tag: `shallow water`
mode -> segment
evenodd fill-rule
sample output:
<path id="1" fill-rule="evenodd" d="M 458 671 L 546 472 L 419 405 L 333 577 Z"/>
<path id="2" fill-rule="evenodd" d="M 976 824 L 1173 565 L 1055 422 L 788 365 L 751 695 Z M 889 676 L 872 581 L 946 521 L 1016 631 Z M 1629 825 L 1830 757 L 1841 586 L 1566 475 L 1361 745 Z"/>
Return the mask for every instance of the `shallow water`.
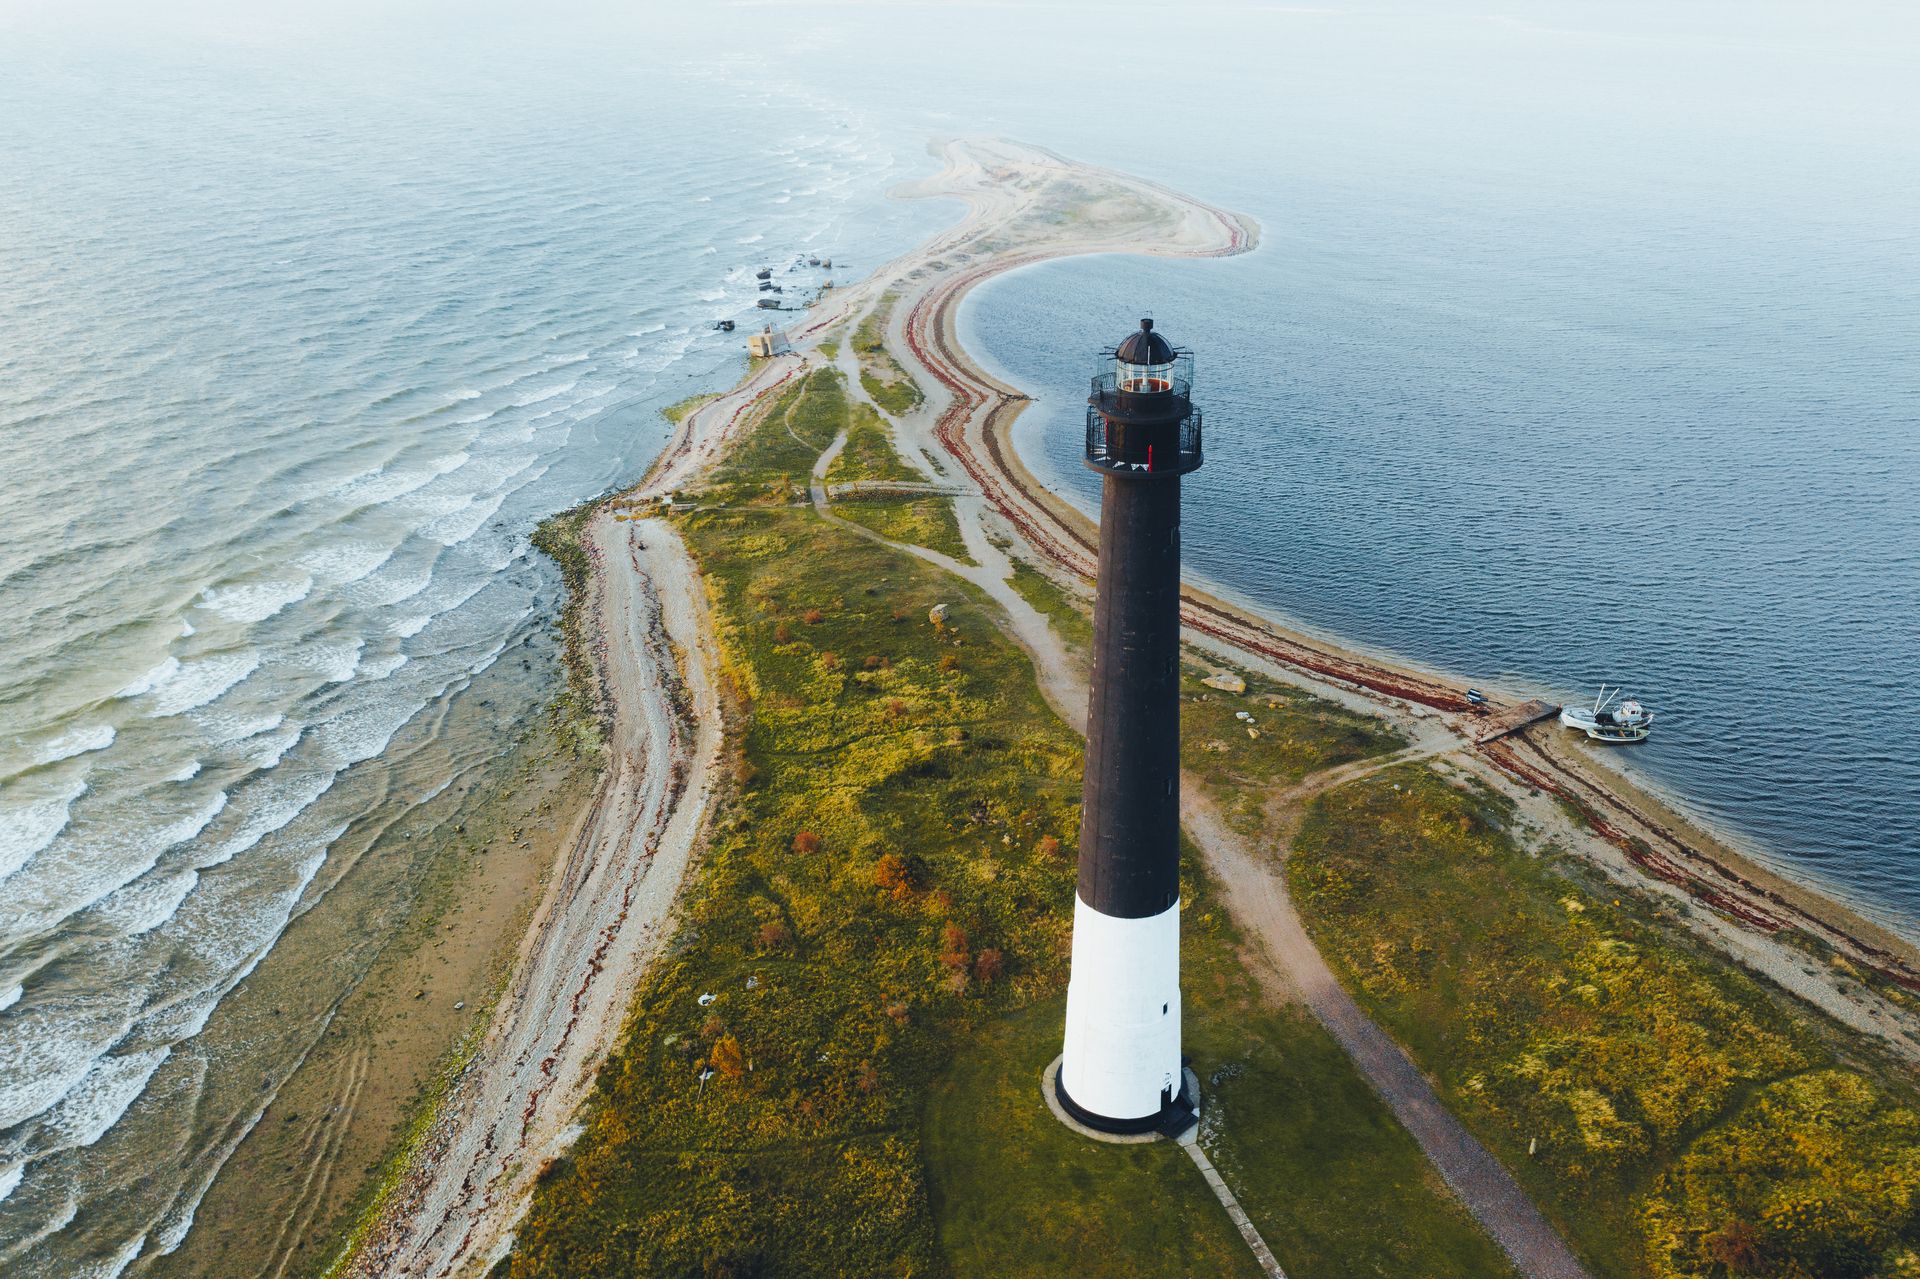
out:
<path id="1" fill-rule="evenodd" d="M 1257 15 L 1180 103 L 1142 112 L 1127 128 L 1156 177 L 1261 220 L 1265 240 L 1253 256 L 1196 264 L 1114 257 L 1037 265 L 990 284 L 968 300 L 962 336 L 1037 399 L 1015 436 L 1039 476 L 1089 510 L 1098 504 L 1097 477 L 1080 466 L 1082 400 L 1094 357 L 1151 312 L 1163 332 L 1196 351 L 1209 463 L 1186 484 L 1185 548 L 1190 569 L 1309 628 L 1478 680 L 1585 702 L 1602 681 L 1628 685 L 1660 718 L 1651 741 L 1615 756 L 1774 863 L 1820 881 L 1907 936 L 1920 939 L 1920 757 L 1905 728 L 1920 712 L 1920 183 L 1906 157 L 1920 140 L 1920 42 L 1910 16 L 1863 6 L 1668 10 L 1560 5 L 1508 23 L 1430 7 L 1395 17 Z M 1087 158 L 1125 163 L 1113 141 L 1084 136 L 1055 143 Z M 1203 60 L 1187 35 L 1169 34 L 1171 61 Z M 1231 115 L 1245 128 L 1195 127 Z"/>
<path id="2" fill-rule="evenodd" d="M 0 436 L 7 454 L 0 512 L 0 725 L 0 1269 L 24 1275 L 107 1273 L 178 1243 L 205 1182 L 305 1041 L 214 1016 L 298 914 L 327 892 L 399 815 L 482 767 L 539 693 L 537 680 L 489 684 L 498 714 L 449 718 L 447 707 L 479 673 L 542 632 L 555 602 L 555 576 L 527 541 L 537 518 L 637 475 L 665 437 L 659 407 L 739 376 L 742 338 L 711 331 L 720 317 L 756 327 L 754 267 L 772 265 L 792 298 L 825 279 L 795 259 L 825 252 L 843 278 L 912 243 L 944 213 L 885 201 L 885 188 L 923 165 L 850 114 L 746 60 L 607 59 L 530 39 L 513 68 L 483 67 L 492 49 L 251 38 L 198 41 L 29 32 L 0 46 L 0 244 Z M 654 123 L 698 105 L 700 127 L 662 140 Z"/>

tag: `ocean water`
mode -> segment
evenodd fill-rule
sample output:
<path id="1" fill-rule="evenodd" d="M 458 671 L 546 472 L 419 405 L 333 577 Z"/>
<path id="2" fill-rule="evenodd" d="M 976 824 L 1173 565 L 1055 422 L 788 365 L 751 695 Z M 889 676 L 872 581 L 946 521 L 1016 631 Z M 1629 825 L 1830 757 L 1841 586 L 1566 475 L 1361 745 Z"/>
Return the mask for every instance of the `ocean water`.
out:
<path id="1" fill-rule="evenodd" d="M 1614 757 L 1771 863 L 1820 883 L 1906 936 L 1920 940 L 1920 753 L 1903 729 L 1920 711 L 1920 189 L 1920 33 L 1911 14 L 1883 6 L 1543 6 L 1519 21 L 1438 5 L 1394 12 L 1238 12 L 1234 48 L 1206 44 L 1218 27 L 1181 27 L 1156 57 L 1209 72 L 1128 121 L 1128 148 L 1075 120 L 1054 145 L 1087 158 L 1136 168 L 1262 221 L 1265 239 L 1252 256 L 1191 264 L 1115 256 L 1044 264 L 996 280 L 969 298 L 962 335 L 1038 401 L 1016 426 L 1016 443 L 1043 480 L 1092 512 L 1099 478 L 1079 465 L 1083 399 L 1094 356 L 1152 313 L 1163 332 L 1196 352 L 1209 464 L 1185 484 L 1188 569 L 1309 629 L 1478 681 L 1585 703 L 1603 682 L 1626 685 L 1658 714 L 1653 738 Z"/>
<path id="2" fill-rule="evenodd" d="M 926 167 L 921 144 L 900 152 L 861 116 L 748 54 L 595 48 L 496 31 L 467 46 L 431 26 L 346 34 L 327 28 L 70 29 L 25 23 L 0 45 L 0 679 L 0 1270 L 12 1276 L 110 1274 L 179 1243 L 207 1182 L 309 1037 L 259 1035 L 216 1015 L 299 913 L 310 910 L 409 808 L 468 778 L 497 752 L 511 715 L 464 722 L 447 709 L 482 672 L 545 641 L 556 578 L 527 540 L 538 518 L 639 474 L 665 438 L 659 407 L 738 377 L 762 264 L 798 299 L 825 279 L 795 259 L 827 253 L 843 279 L 920 239 L 945 213 L 886 201 L 886 188 Z M 503 692 L 531 710 L 539 691 L 526 681 Z"/>
<path id="3" fill-rule="evenodd" d="M 1000 132 L 1166 181 L 1262 221 L 1259 253 L 1201 264 L 1101 257 L 1028 269 L 980 291 L 962 316 L 971 342 L 1039 398 L 1019 435 L 1038 472 L 1083 503 L 1078 407 L 1091 357 L 1148 313 L 1197 353 L 1211 462 L 1191 483 L 1186 543 L 1194 570 L 1303 624 L 1479 679 L 1579 697 L 1602 679 L 1627 682 L 1663 715 L 1634 764 L 1717 820 L 1909 930 L 1920 915 L 1920 755 L 1902 732 L 1920 700 L 1920 88 L 1915 19 L 1898 6 L 1533 4 L 1518 18 L 1475 6 L 721 4 L 620 9 L 341 5 L 273 13 L 206 0 L 164 18 L 104 4 L 0 9 L 0 1272 L 39 1276 L 138 1274 L 186 1234 L 205 1185 L 310 1040 L 240 1014 L 289 923 L 385 857 L 410 812 L 476 785 L 549 673 L 554 576 L 526 542 L 537 519 L 640 472 L 665 436 L 658 408 L 737 377 L 742 353 L 712 322 L 753 319 L 757 265 L 802 292 L 821 277 L 788 265 L 822 252 L 850 280 L 951 220 L 955 206 L 886 200 L 939 133 Z"/>

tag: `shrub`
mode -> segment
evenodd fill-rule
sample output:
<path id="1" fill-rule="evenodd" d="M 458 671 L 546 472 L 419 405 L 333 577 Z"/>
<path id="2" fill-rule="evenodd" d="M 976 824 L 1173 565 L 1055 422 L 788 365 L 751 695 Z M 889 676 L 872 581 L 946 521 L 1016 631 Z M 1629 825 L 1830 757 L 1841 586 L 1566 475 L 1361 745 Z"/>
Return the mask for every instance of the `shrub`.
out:
<path id="1" fill-rule="evenodd" d="M 874 876 L 876 885 L 890 892 L 896 900 L 903 900 L 912 894 L 914 887 L 912 871 L 904 859 L 893 853 L 886 853 L 878 860 L 875 867 Z"/>
<path id="2" fill-rule="evenodd" d="M 824 621 L 824 615 L 820 609 L 814 608 L 807 610 L 803 616 L 803 621 L 809 625 L 818 625 Z"/>
<path id="3" fill-rule="evenodd" d="M 775 625 L 774 636 L 776 643 L 784 644 L 790 642 L 792 637 L 791 630 L 784 621 Z"/>
<path id="4" fill-rule="evenodd" d="M 1046 835 L 1038 843 L 1035 850 L 1037 855 L 1046 859 L 1059 859 L 1064 857 L 1064 847 L 1061 840 L 1052 835 Z"/>
<path id="5" fill-rule="evenodd" d="M 984 948 L 978 954 L 975 960 L 973 969 L 975 979 L 983 985 L 990 985 L 1002 975 L 1004 968 L 1004 960 L 1002 952 L 997 948 Z"/>
<path id="6" fill-rule="evenodd" d="M 764 923 L 756 930 L 755 939 L 757 947 L 763 951 L 783 950 L 791 944 L 793 938 L 791 930 L 783 921 L 774 920 Z"/>
<path id="7" fill-rule="evenodd" d="M 731 1033 L 727 1033 L 716 1042 L 710 1057 L 711 1066 L 720 1074 L 729 1079 L 739 1079 L 745 1071 L 745 1060 L 743 1051 L 736 1037 Z"/>
<path id="8" fill-rule="evenodd" d="M 941 936 L 942 951 L 939 963 L 952 970 L 963 971 L 971 964 L 968 936 L 965 931 L 951 920 L 943 925 Z"/>
<path id="9" fill-rule="evenodd" d="M 792 848 L 794 852 L 805 855 L 809 855 L 819 852 L 822 847 L 822 841 L 820 837 L 810 830 L 803 829 L 796 833 L 792 841 Z"/>

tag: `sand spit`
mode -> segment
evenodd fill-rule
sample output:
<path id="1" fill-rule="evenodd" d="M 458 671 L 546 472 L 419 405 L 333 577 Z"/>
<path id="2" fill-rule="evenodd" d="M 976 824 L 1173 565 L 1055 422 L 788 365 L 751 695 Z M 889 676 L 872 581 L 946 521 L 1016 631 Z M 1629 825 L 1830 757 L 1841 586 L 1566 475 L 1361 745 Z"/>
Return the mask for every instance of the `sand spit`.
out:
<path id="1" fill-rule="evenodd" d="M 1560 741 L 1550 724 L 1490 747 L 1470 747 L 1476 728 L 1460 682 L 1435 672 L 1341 648 L 1192 587 L 1184 595 L 1183 620 L 1190 642 L 1231 659 L 1255 663 L 1320 692 L 1410 726 L 1431 715 L 1454 730 L 1471 765 L 1509 790 L 1542 791 L 1571 803 L 1611 850 L 1604 863 L 1713 909 L 1700 931 L 1829 1012 L 1920 1060 L 1920 1031 L 1909 1014 L 1838 972 L 1808 973 L 1805 951 L 1767 938 L 1801 933 L 1829 946 L 1848 963 L 1920 992 L 1920 951 L 1842 905 L 1759 865 L 1582 749 Z M 994 513 L 1049 568 L 1070 584 L 1091 580 L 1097 559 L 1094 528 L 1083 515 L 1035 481 L 1012 449 L 1008 432 L 1027 397 L 984 371 L 957 342 L 954 317 L 967 291 L 1001 271 L 1048 258 L 1080 253 L 1126 251 L 1176 256 L 1219 256 L 1249 250 L 1258 234 L 1245 220 L 1123 175 L 1071 165 L 1043 152 L 1031 152 L 1024 168 L 1012 159 L 1021 149 L 999 142 L 985 159 L 950 161 L 948 171 L 904 194 L 959 196 L 974 210 L 967 224 L 937 241 L 940 266 L 928 261 L 871 287 L 899 292 L 889 337 L 899 358 L 924 379 L 932 399 L 902 427 L 932 440 L 964 473 Z M 1100 209 L 1124 208 L 1124 196 L 1102 194 L 1081 217 L 1053 220 L 1060 199 L 1100 191 L 1104 183 L 1148 205 L 1173 205 L 1141 219 L 1101 217 Z M 1029 201 L 974 191 L 983 179 L 1026 195 Z M 979 224 L 990 209 L 1007 225 Z M 1022 225 L 1047 227 L 1038 237 L 1021 234 Z"/>
<path id="2" fill-rule="evenodd" d="M 614 714 L 613 758 L 574 844 L 540 905 L 495 1020 L 377 1229 L 357 1253 L 348 1274 L 431 1276 L 480 1273 L 506 1249 L 543 1162 L 559 1154 L 645 967 L 669 934 L 671 910 L 707 813 L 722 739 L 715 656 L 698 575 L 669 525 L 602 514 L 594 521 L 596 656 Z M 830 292 L 789 335 L 798 353 L 757 363 L 743 383 L 686 416 L 629 505 L 670 496 L 719 459 L 750 409 L 804 371 L 829 363 L 817 342 L 886 305 L 886 345 L 928 393 L 923 406 L 893 421 L 901 450 L 953 499 L 972 566 L 910 547 L 983 588 L 1003 606 L 1005 627 L 1034 656 L 1042 689 L 1070 723 L 1084 723 L 1085 677 L 1045 618 L 1011 587 L 1014 554 L 1080 591 L 1096 561 L 1090 522 L 1035 481 L 1011 449 L 1007 431 L 1027 397 L 981 370 L 954 339 L 956 307 L 972 287 L 1000 272 L 1053 257 L 1105 251 L 1206 258 L 1251 251 L 1260 233 L 1251 221 L 1141 180 L 1001 139 L 941 142 L 942 171 L 895 194 L 961 200 L 963 220 L 855 285 Z M 1920 1031 L 1907 1011 L 1784 940 L 1805 932 L 1853 963 L 1920 990 L 1920 954 L 1834 903 L 1767 872 L 1599 764 L 1538 731 L 1495 748 L 1479 748 L 1461 685 L 1438 673 L 1341 649 L 1199 590 L 1186 592 L 1183 617 L 1194 646 L 1395 722 L 1426 757 L 1448 759 L 1519 798 L 1526 819 L 1628 881 L 1712 907 L 1690 913 L 1701 934 L 1833 1015 L 1920 1061 Z M 1342 1040 L 1479 1219 L 1531 1276 L 1584 1274 L 1499 1166 L 1438 1105 L 1403 1055 L 1371 1023 Z M 1271 980 L 1327 1016 L 1365 1016 L 1332 1006 L 1339 988 L 1297 925 L 1282 876 L 1210 834 L 1223 829 L 1197 804 L 1189 827 L 1214 862 L 1236 916 L 1267 943 Z M 865 399 L 849 342 L 837 355 L 852 393 Z M 1586 817 L 1578 824 L 1551 797 L 1560 797 Z"/>

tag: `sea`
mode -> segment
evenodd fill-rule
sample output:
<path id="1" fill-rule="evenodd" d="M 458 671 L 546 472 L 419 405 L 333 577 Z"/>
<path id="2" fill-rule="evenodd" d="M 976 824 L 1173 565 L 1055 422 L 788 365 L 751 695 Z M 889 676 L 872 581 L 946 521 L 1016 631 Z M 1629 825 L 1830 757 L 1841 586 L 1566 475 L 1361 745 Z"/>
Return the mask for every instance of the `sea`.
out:
<path id="1" fill-rule="evenodd" d="M 246 986 L 295 921 L 403 851 L 410 813 L 479 785 L 552 688 L 557 574 L 528 544 L 541 517 L 638 476 L 666 438 L 660 408 L 738 378 L 764 266 L 792 302 L 868 271 L 959 216 L 955 203 L 890 200 L 890 187 L 931 172 L 930 137 L 997 132 L 1158 179 L 1261 222 L 1258 252 L 1204 263 L 1103 256 L 1026 268 L 976 291 L 961 317 L 968 343 L 1036 397 L 1017 442 L 1042 479 L 1091 510 L 1098 491 L 1077 464 L 1081 397 L 1095 356 L 1147 315 L 1196 355 L 1210 462 L 1186 487 L 1189 570 L 1308 629 L 1478 681 L 1577 701 L 1622 683 L 1660 717 L 1626 766 L 1762 855 L 1920 937 L 1920 617 L 1920 31 L 1895 6 L 1285 5 L 757 4 L 615 8 L 352 4 L 305 9 L 0 5 L 0 1271 L 29 1277 L 141 1274 L 184 1240 L 206 1189 L 365 965 L 316 969 L 311 1014 L 263 1033 Z"/>

